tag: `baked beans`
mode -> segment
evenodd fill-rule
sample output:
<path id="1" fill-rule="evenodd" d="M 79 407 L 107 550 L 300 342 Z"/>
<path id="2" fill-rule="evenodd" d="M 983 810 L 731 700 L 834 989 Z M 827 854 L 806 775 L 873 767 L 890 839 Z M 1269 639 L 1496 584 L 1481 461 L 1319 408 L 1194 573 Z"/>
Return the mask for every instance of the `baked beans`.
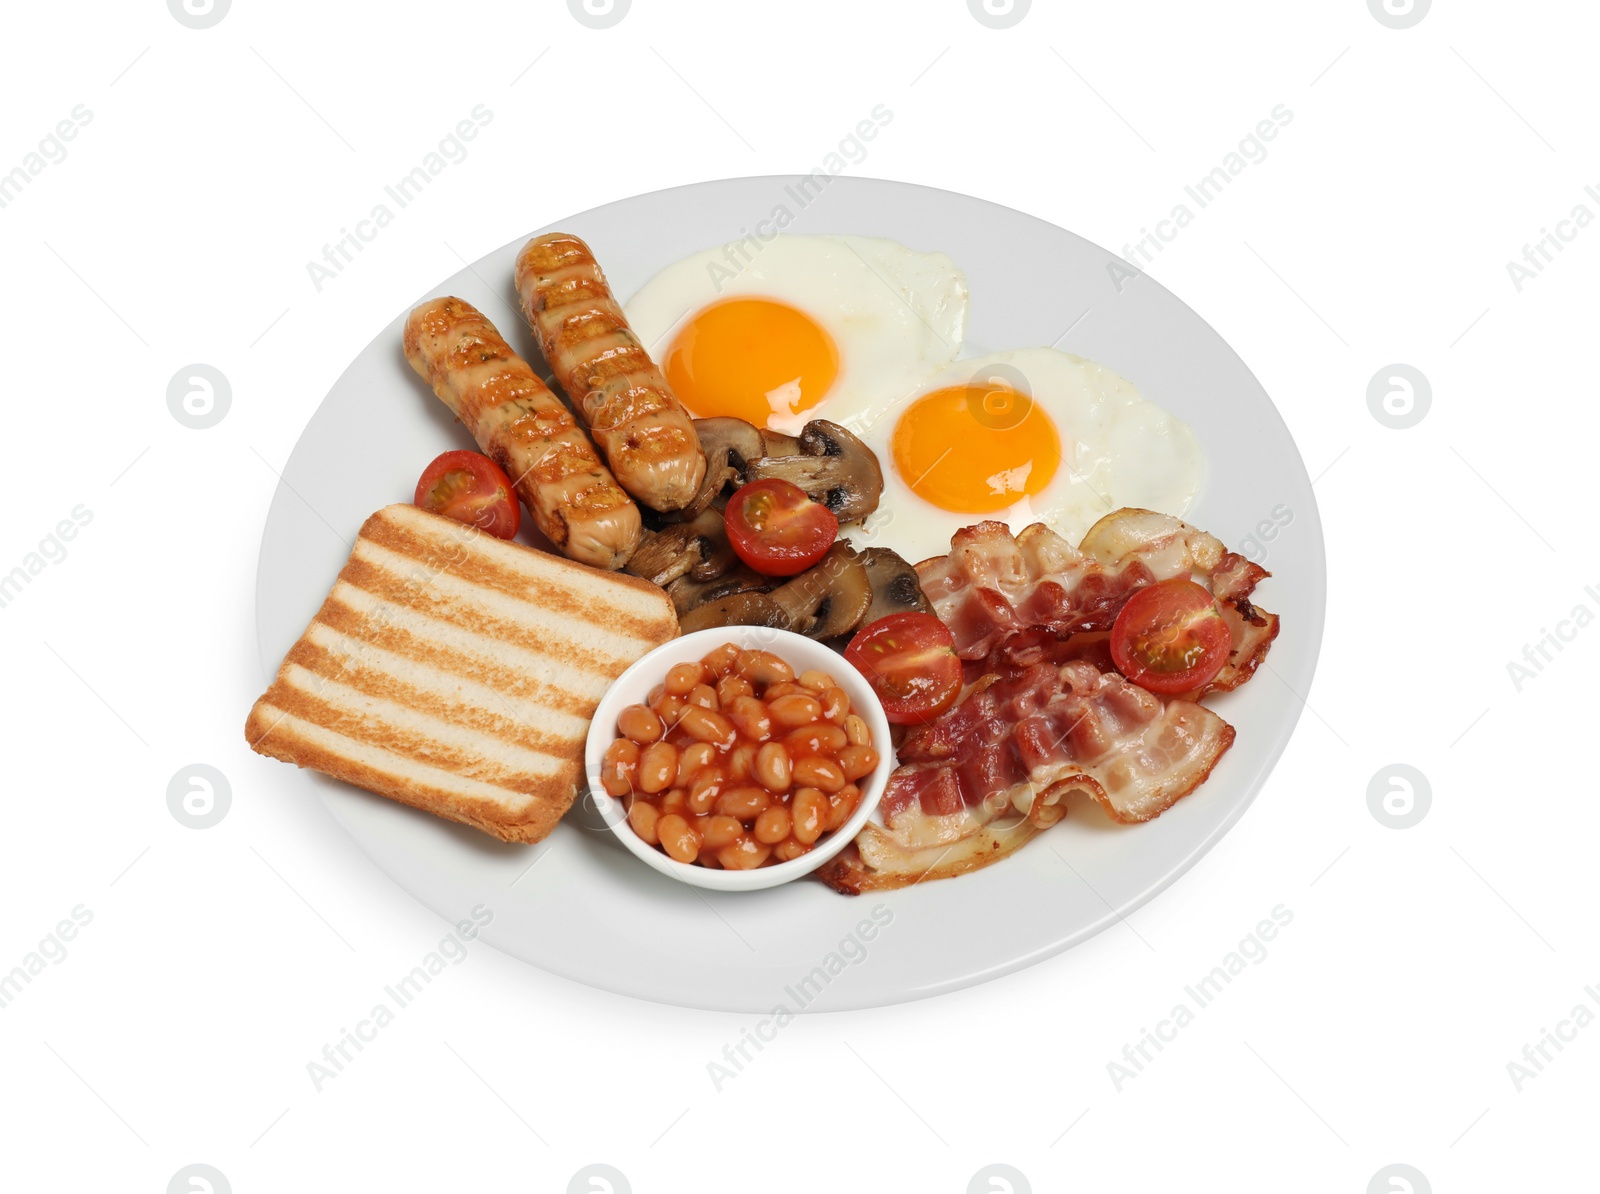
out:
<path id="1" fill-rule="evenodd" d="M 797 757 L 804 755 L 836 755 L 844 749 L 848 741 L 846 733 L 838 727 L 820 723 L 794 730 L 782 740 L 791 755 Z"/>
<path id="2" fill-rule="evenodd" d="M 768 707 L 771 718 L 777 725 L 790 729 L 812 725 L 822 719 L 822 706 L 817 699 L 809 695 L 796 693 L 781 696 L 770 702 Z"/>
<path id="3" fill-rule="evenodd" d="M 737 870 L 794 860 L 813 850 L 820 839 L 844 826 L 860 804 L 859 786 L 881 763 L 867 721 L 851 710 L 849 698 L 831 674 L 814 668 L 799 673 L 773 652 L 743 649 L 730 641 L 695 662 L 675 664 L 641 704 L 629 705 L 617 715 L 616 734 L 601 762 L 601 783 L 608 795 L 627 798 L 627 821 L 639 838 L 680 862 Z"/>
<path id="4" fill-rule="evenodd" d="M 619 735 L 641 746 L 648 745 L 657 741 L 664 735 L 665 728 L 661 718 L 653 709 L 644 705 L 633 705 L 625 708 L 619 713 L 617 727 Z"/>
<path id="5" fill-rule="evenodd" d="M 651 794 L 662 792 L 674 786 L 678 771 L 678 750 L 671 742 L 656 742 L 645 748 L 640 756 L 636 784 L 639 791 Z"/>
<path id="6" fill-rule="evenodd" d="M 729 642 L 710 652 L 703 658 L 702 663 L 719 678 L 725 678 L 734 672 L 742 650 L 737 644 Z"/>
<path id="7" fill-rule="evenodd" d="M 819 788 L 825 792 L 831 793 L 841 790 L 847 781 L 844 770 L 838 762 L 824 755 L 807 755 L 796 761 L 793 767 L 793 781 L 799 785 Z M 641 758 L 641 787 L 645 786 L 646 779 L 651 775 L 645 758 Z"/>
<path id="8" fill-rule="evenodd" d="M 675 664 L 668 672 L 664 682 L 665 691 L 670 695 L 686 696 L 705 680 L 706 672 L 703 664 L 696 662 Z"/>
<path id="9" fill-rule="evenodd" d="M 728 711 L 728 716 L 742 735 L 751 742 L 762 743 L 768 740 L 772 733 L 772 721 L 766 704 L 752 694 L 736 696 Z"/>
<path id="10" fill-rule="evenodd" d="M 694 742 L 683 749 L 680 755 L 680 768 L 685 775 L 692 775 L 714 764 L 718 758 L 715 746 L 705 742 Z"/>
<path id="11" fill-rule="evenodd" d="M 835 686 L 833 678 L 828 674 L 816 669 L 809 669 L 798 676 L 799 682 L 802 686 L 815 692 L 821 692 Z"/>
<path id="12" fill-rule="evenodd" d="M 792 774 L 792 763 L 784 745 L 770 742 L 759 747 L 754 760 L 753 773 L 758 782 L 771 792 L 781 793 L 789 791 Z"/>
<path id="13" fill-rule="evenodd" d="M 622 797 L 633 790 L 640 754 L 639 745 L 625 738 L 620 738 L 610 744 L 603 757 L 601 771 L 602 786 L 609 796 Z"/>
<path id="14" fill-rule="evenodd" d="M 781 683 L 792 683 L 796 677 L 793 668 L 773 653 L 761 650 L 742 650 L 736 658 L 735 666 L 738 673 L 753 684 L 763 686 Z"/>

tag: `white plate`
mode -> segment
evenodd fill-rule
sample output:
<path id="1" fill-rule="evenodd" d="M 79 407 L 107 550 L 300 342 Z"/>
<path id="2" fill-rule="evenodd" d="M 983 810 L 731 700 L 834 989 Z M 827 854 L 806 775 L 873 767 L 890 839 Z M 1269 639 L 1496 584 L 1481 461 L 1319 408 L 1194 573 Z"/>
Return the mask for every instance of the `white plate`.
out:
<path id="1" fill-rule="evenodd" d="M 1033 964 L 1090 937 L 1171 885 L 1242 816 L 1293 732 L 1312 679 L 1323 627 L 1326 567 L 1319 515 L 1303 462 L 1279 414 L 1245 365 L 1198 315 L 1146 276 L 1116 283 L 1113 254 L 1050 224 L 983 200 L 913 185 L 840 177 L 802 207 L 798 178 L 766 177 L 710 182 L 634 197 L 556 223 L 589 241 L 618 294 L 627 297 L 663 265 L 762 226 L 781 205 L 793 216 L 787 231 L 887 236 L 918 250 L 948 252 L 969 274 L 971 294 L 968 355 L 1051 342 L 1107 365 L 1196 429 L 1208 456 L 1208 485 L 1189 519 L 1239 551 L 1261 522 L 1292 517 L 1265 559 L 1275 576 L 1257 591 L 1261 605 L 1282 615 L 1282 632 L 1258 677 L 1214 706 L 1239 731 L 1236 743 L 1204 786 L 1152 823 L 1126 828 L 1080 810 L 1011 858 L 975 875 L 852 900 L 809 880 L 751 893 L 702 892 L 650 871 L 623 849 L 592 810 L 579 808 L 540 846 L 513 846 L 315 775 L 282 766 L 274 774 L 282 786 L 316 784 L 333 816 L 387 875 L 451 921 L 481 902 L 495 913 L 482 937 L 499 949 L 560 975 L 626 995 L 695 1007 L 753 1012 L 848 1009 L 893 1003 L 956 989 Z M 400 337 L 408 303 L 336 382 L 287 463 L 265 527 L 258 577 L 258 644 L 268 677 L 322 602 L 363 519 L 386 503 L 409 498 L 421 468 L 439 452 L 472 443 L 404 362 Z M 520 237 L 421 296 L 455 294 L 479 306 L 519 350 L 536 359 L 511 283 Z"/>

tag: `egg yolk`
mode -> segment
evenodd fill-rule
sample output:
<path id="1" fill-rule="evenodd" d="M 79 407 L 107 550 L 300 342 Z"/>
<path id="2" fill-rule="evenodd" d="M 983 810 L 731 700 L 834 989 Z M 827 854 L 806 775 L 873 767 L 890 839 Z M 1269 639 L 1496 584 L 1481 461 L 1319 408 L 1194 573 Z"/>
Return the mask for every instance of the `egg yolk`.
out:
<path id="1" fill-rule="evenodd" d="M 734 416 L 764 428 L 774 415 L 793 416 L 817 406 L 832 386 L 838 372 L 839 354 L 830 333 L 804 313 L 781 302 L 757 298 L 735 298 L 716 303 L 696 313 L 673 339 L 665 358 L 665 375 L 677 396 L 695 417 Z"/>
<path id="2" fill-rule="evenodd" d="M 1061 438 L 1052 420 L 1028 395 L 1006 386 L 962 385 L 936 390 L 916 400 L 898 420 L 892 438 L 892 453 L 896 469 L 915 494 L 946 511 L 965 513 L 996 513 L 1046 488 L 1061 462 Z"/>

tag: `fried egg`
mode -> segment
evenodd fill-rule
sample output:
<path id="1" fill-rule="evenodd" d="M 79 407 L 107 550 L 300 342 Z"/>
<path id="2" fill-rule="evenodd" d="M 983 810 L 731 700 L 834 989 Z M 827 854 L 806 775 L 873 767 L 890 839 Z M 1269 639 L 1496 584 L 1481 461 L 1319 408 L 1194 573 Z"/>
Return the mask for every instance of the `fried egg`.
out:
<path id="1" fill-rule="evenodd" d="M 1204 475 L 1204 455 L 1194 431 L 1162 408 L 1143 398 L 1133 384 L 1102 365 L 1051 348 L 1030 348 L 955 361 L 897 401 L 835 411 L 831 416 L 854 431 L 877 453 L 886 482 L 880 508 L 850 536 L 860 545 L 886 545 L 913 562 L 948 552 L 954 531 L 985 519 L 1004 520 L 1015 533 L 1034 522 L 1043 522 L 1075 544 L 1104 514 L 1128 505 L 1184 516 L 1199 495 Z"/>
<path id="2" fill-rule="evenodd" d="M 692 255 L 665 268 L 641 288 L 625 306 L 625 315 L 687 409 L 694 417 L 735 416 L 762 427 L 793 434 L 812 418 L 838 419 L 840 412 L 859 412 L 912 389 L 957 358 L 965 332 L 967 292 L 966 276 L 946 254 L 917 252 L 891 240 L 865 237 L 777 234 L 765 239 L 754 236 Z"/>

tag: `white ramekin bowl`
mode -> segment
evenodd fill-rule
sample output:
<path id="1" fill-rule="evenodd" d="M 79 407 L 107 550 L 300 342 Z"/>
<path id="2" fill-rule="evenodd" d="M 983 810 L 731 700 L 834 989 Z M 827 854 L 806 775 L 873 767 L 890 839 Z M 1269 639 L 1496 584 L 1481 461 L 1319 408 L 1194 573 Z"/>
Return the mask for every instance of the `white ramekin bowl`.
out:
<path id="1" fill-rule="evenodd" d="M 649 866 L 667 876 L 701 888 L 726 891 L 752 891 L 776 886 L 806 875 L 832 859 L 857 835 L 880 801 L 893 765 L 893 748 L 883 707 L 865 678 L 837 652 L 812 639 L 789 631 L 756 627 L 711 628 L 684 635 L 651 651 L 624 672 L 603 696 L 591 724 L 586 743 L 586 769 L 593 802 L 624 847 Z M 849 696 L 852 710 L 867 721 L 880 760 L 876 770 L 857 782 L 863 796 L 854 814 L 842 828 L 824 838 L 815 849 L 797 859 L 737 872 L 678 862 L 638 837 L 627 820 L 624 801 L 608 796 L 599 782 L 603 755 L 616 736 L 617 714 L 626 706 L 645 702 L 649 693 L 676 663 L 698 661 L 715 648 L 731 641 L 746 649 L 771 651 L 799 673 L 812 668 L 828 672 Z"/>

